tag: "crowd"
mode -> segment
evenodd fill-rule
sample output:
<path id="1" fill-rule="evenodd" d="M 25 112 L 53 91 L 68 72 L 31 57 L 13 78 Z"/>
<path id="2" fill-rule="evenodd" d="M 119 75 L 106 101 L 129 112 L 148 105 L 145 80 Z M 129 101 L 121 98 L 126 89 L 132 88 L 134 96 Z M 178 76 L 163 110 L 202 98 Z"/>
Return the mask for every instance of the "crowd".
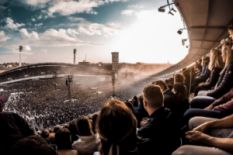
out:
<path id="1" fill-rule="evenodd" d="M 233 83 L 233 51 L 232 47 L 233 43 L 233 26 L 228 27 L 229 37 L 221 41 L 218 47 L 211 49 L 210 54 L 197 61 L 193 66 L 181 70 L 168 79 L 164 80 L 156 80 L 145 86 L 140 94 L 126 101 L 120 99 L 112 98 L 106 100 L 106 95 L 94 97 L 94 95 L 83 90 L 76 92 L 81 97 L 64 103 L 65 94 L 60 92 L 59 95 L 47 85 L 41 85 L 38 89 L 45 97 L 39 98 L 38 94 L 32 92 L 26 94 L 22 92 L 16 100 L 21 102 L 14 103 L 14 99 L 7 97 L 0 97 L 0 146 L 1 154 L 8 154 L 13 155 L 17 154 L 54 155 L 119 155 L 207 155 L 233 155 Z M 28 116 L 36 116 L 41 119 L 33 118 L 35 122 L 39 121 L 43 121 L 43 127 L 38 130 L 32 129 L 32 123 L 28 123 L 28 118 L 22 118 L 25 114 Z M 29 98 L 34 98 L 39 101 L 31 104 Z M 55 82 L 54 87 L 63 91 L 63 89 Z M 15 110 L 15 112 L 8 112 L 6 109 Z M 51 99 L 55 102 L 51 104 Z M 19 111 L 23 113 L 15 114 Z M 42 117 L 38 116 L 39 112 Z M 30 88 L 26 91 L 30 92 Z M 54 98 L 47 97 L 54 96 Z"/>

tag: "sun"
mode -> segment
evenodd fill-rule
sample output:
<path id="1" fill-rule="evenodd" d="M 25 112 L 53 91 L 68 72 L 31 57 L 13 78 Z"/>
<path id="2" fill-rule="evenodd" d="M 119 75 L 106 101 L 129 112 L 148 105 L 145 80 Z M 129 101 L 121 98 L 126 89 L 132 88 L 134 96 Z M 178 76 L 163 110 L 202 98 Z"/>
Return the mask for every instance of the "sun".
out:
<path id="1" fill-rule="evenodd" d="M 137 13 L 135 22 L 120 32 L 117 38 L 115 38 L 112 44 L 112 48 L 121 52 L 121 57 L 123 61 L 136 62 L 140 61 L 154 63 L 158 62 L 159 63 L 163 63 L 170 62 L 175 63 L 182 59 L 186 54 L 187 49 L 184 49 L 181 44 L 181 40 L 176 32 L 180 27 L 180 23 L 176 23 L 181 19 L 177 19 L 177 17 L 171 17 L 166 14 L 156 14 L 154 10 L 148 11 L 142 11 Z M 131 59 L 133 53 L 135 59 L 135 55 L 137 60 Z M 176 55 L 173 51 L 177 51 Z"/>

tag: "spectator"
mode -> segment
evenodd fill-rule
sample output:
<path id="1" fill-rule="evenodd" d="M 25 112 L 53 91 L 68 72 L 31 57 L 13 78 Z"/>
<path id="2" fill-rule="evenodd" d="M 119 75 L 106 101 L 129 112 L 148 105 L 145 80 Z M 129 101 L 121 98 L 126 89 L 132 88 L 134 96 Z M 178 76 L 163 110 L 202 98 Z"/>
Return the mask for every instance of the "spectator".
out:
<path id="1" fill-rule="evenodd" d="M 221 52 L 219 50 L 215 49 L 211 49 L 210 53 L 210 57 L 209 70 L 211 71 L 209 79 L 205 82 L 204 83 L 200 83 L 195 89 L 195 95 L 197 95 L 198 91 L 203 90 L 208 90 L 213 88 L 211 87 L 214 87 L 217 82 L 217 81 L 219 77 L 219 75 L 223 67 L 223 63 L 221 55 Z"/>
<path id="2" fill-rule="evenodd" d="M 220 97 L 229 91 L 233 86 L 233 79 L 232 81 L 233 75 L 233 50 L 231 49 L 232 45 L 232 42 L 226 42 L 226 40 L 222 46 L 222 56 L 223 60 L 225 63 L 225 65 L 223 69 L 220 74 L 220 76 L 217 83 L 216 82 L 215 88 L 211 90 L 206 93 L 206 96 L 198 96 L 194 98 L 193 99 L 191 102 L 191 107 L 198 108 L 202 108 L 206 107 L 214 101 L 215 99 Z"/>
<path id="3" fill-rule="evenodd" d="M 151 84 L 154 84 L 160 86 L 161 89 L 163 93 L 164 99 L 164 106 L 168 108 L 172 108 L 171 107 L 174 102 L 175 97 L 174 96 L 174 92 L 173 94 L 172 90 L 170 90 L 164 81 L 160 80 L 154 82 Z"/>
<path id="4" fill-rule="evenodd" d="M 190 120 L 190 127 L 194 129 L 191 130 L 186 133 L 186 138 L 193 142 L 198 143 L 203 145 L 186 145 L 182 146 L 175 151 L 172 155 L 232 155 L 233 151 L 232 144 L 233 146 L 233 125 L 232 123 L 233 119 L 233 115 L 220 119 L 212 119 L 201 117 L 196 117 Z M 207 131 L 212 131 L 210 132 Z"/>
<path id="5" fill-rule="evenodd" d="M 194 78 L 192 82 L 192 89 L 193 89 L 200 83 L 206 81 L 209 76 L 210 72 L 208 68 L 209 61 L 209 57 L 205 56 L 206 57 L 202 57 L 202 68 L 201 73 Z"/>
<path id="6" fill-rule="evenodd" d="M 78 154 L 79 155 L 93 155 L 94 152 L 98 151 L 98 149 L 100 142 L 99 138 L 96 137 L 98 136 L 93 133 L 93 128 L 90 119 L 86 116 L 82 116 L 77 119 L 76 124 L 79 137 L 79 139 L 72 144 L 73 149 L 77 150 Z"/>
<path id="7" fill-rule="evenodd" d="M 140 136 L 143 138 L 147 138 L 151 140 L 147 143 L 146 149 L 144 150 L 144 154 L 150 155 L 154 154 L 159 155 L 170 155 L 172 151 L 178 147 L 180 143 L 179 136 L 179 131 L 177 126 L 177 122 L 175 121 L 172 113 L 168 109 L 164 108 L 163 103 L 163 95 L 161 90 L 159 86 L 155 85 L 149 85 L 144 88 L 143 93 L 143 105 L 149 116 L 149 120 L 147 124 L 139 129 L 138 134 Z"/>
<path id="8" fill-rule="evenodd" d="M 139 151 L 137 144 L 137 140 L 136 131 L 137 122 L 135 117 L 132 112 L 122 101 L 114 99 L 108 101 L 107 102 L 104 106 L 100 112 L 98 121 L 97 126 L 97 130 L 100 136 L 101 141 L 101 145 L 100 154 L 103 155 L 115 155 L 113 154 L 122 155 L 138 155 Z"/>
<path id="9" fill-rule="evenodd" d="M 57 144 L 58 155 L 68 155 L 66 154 L 73 155 L 77 155 L 77 151 L 72 149 L 71 137 L 70 132 L 67 128 L 62 128 L 56 132 L 55 136 L 56 146 Z"/>

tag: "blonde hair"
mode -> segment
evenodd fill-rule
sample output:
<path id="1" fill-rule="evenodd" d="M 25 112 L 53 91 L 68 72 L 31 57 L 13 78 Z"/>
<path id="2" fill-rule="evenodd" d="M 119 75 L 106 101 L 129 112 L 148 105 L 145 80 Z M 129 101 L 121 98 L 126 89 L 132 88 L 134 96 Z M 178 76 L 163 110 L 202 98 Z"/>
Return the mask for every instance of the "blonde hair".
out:
<path id="1" fill-rule="evenodd" d="M 209 67 L 208 65 L 209 70 L 213 70 L 215 68 L 223 68 L 223 60 L 221 56 L 221 52 L 219 50 L 215 49 L 211 49 L 210 54 L 210 58 Z"/>
<path id="2" fill-rule="evenodd" d="M 227 67 L 229 63 L 233 61 L 233 57 L 232 42 L 230 41 L 225 41 L 225 44 L 224 42 L 222 52 L 225 52 L 226 57 L 225 60 L 225 64 L 224 68 L 226 68 Z M 229 48 L 226 48 L 227 47 Z"/>

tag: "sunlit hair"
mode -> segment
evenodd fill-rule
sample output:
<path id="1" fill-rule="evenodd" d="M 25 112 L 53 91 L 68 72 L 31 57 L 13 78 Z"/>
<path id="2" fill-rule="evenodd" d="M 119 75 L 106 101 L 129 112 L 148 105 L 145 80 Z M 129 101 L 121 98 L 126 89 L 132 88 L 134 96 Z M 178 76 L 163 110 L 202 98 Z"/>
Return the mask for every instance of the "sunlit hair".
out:
<path id="1" fill-rule="evenodd" d="M 161 80 L 156 81 L 152 82 L 152 84 L 160 86 L 160 87 L 162 90 L 163 91 L 167 89 L 167 86 L 165 82 Z"/>
<path id="2" fill-rule="evenodd" d="M 151 85 L 146 86 L 143 90 L 143 94 L 145 99 L 145 101 L 147 101 L 150 106 L 154 108 L 158 108 L 163 106 L 163 100 L 164 100 L 162 91 L 160 87 L 161 86 L 151 84 Z"/>
<path id="3" fill-rule="evenodd" d="M 110 155 L 115 154 L 119 155 L 122 154 L 122 144 L 124 148 L 127 148 L 127 145 L 133 145 L 130 143 L 133 143 L 136 139 L 136 130 L 137 122 L 135 117 L 131 110 L 125 105 L 125 103 L 119 100 L 115 99 L 110 99 L 112 100 L 108 100 L 100 112 L 99 117 L 97 123 L 97 131 L 99 134 L 101 141 L 101 149 L 100 151 L 102 155 Z M 133 138 L 131 141 L 129 139 Z"/>
<path id="4" fill-rule="evenodd" d="M 208 68 L 209 66 L 209 70 L 213 70 L 215 68 L 223 68 L 224 65 L 223 60 L 221 56 L 221 51 L 220 51 L 216 49 L 211 49 L 210 54 L 210 60 Z"/>
<path id="5" fill-rule="evenodd" d="M 231 63 L 233 60 L 233 54 L 232 45 L 232 41 L 231 40 L 225 41 L 222 47 L 222 53 L 226 54 L 225 55 L 225 58 L 222 59 L 225 59 L 225 64 L 224 68 L 226 68 L 230 62 Z"/>

